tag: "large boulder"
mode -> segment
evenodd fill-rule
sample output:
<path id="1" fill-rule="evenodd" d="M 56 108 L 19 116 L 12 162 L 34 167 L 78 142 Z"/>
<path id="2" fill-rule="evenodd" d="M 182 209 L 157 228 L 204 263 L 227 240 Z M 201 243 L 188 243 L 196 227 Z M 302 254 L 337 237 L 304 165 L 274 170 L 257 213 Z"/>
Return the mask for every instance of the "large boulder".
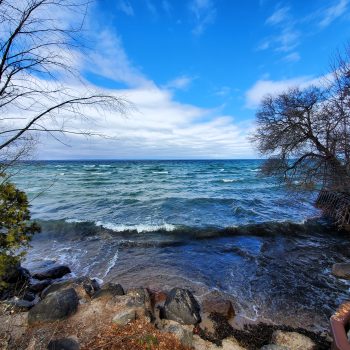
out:
<path id="1" fill-rule="evenodd" d="M 130 308 L 122 310 L 115 314 L 112 321 L 116 324 L 120 326 L 123 326 L 135 320 L 136 318 L 136 310 L 133 308 Z"/>
<path id="2" fill-rule="evenodd" d="M 152 308 L 151 299 L 149 291 L 145 288 L 134 288 L 128 290 L 126 295 L 129 297 L 127 303 L 128 306 L 133 307 L 142 307 L 148 311 L 152 311 Z"/>
<path id="3" fill-rule="evenodd" d="M 204 312 L 202 316 L 201 322 L 198 326 L 199 331 L 205 338 L 210 340 L 216 343 L 220 343 L 224 339 L 231 336 L 233 333 L 233 327 L 229 323 L 226 317 L 222 315 L 217 313 L 212 313 L 208 314 Z"/>
<path id="4" fill-rule="evenodd" d="M 350 263 L 337 263 L 332 265 L 332 274 L 337 277 L 344 279 L 350 279 Z"/>
<path id="5" fill-rule="evenodd" d="M 34 323 L 51 322 L 66 318 L 76 312 L 78 307 L 79 301 L 78 296 L 74 289 L 71 288 L 63 290 L 54 292 L 50 294 L 44 299 L 42 300 L 31 309 L 30 310 L 28 316 L 28 321 L 29 325 L 36 324 Z"/>
<path id="6" fill-rule="evenodd" d="M 51 284 L 52 284 L 53 281 L 50 279 L 46 280 L 44 280 L 37 282 L 32 283 L 29 287 L 29 290 L 35 293 L 39 293 L 41 292 Z"/>
<path id="7" fill-rule="evenodd" d="M 105 284 L 104 283 L 100 289 L 93 294 L 92 298 L 111 297 L 119 296 L 124 295 L 124 291 L 121 285 L 114 283 L 110 282 Z"/>
<path id="8" fill-rule="evenodd" d="M 179 340 L 182 345 L 186 347 L 191 348 L 193 344 L 193 326 L 183 325 L 182 325 L 175 321 L 169 320 L 163 320 L 162 325 L 161 331 L 174 334 L 177 339 Z"/>
<path id="9" fill-rule="evenodd" d="M 55 279 L 60 278 L 70 273 L 71 273 L 71 271 L 69 267 L 64 265 L 59 265 L 46 270 L 41 271 L 33 274 L 33 278 L 37 279 L 38 280 Z"/>
<path id="10" fill-rule="evenodd" d="M 177 288 L 173 288 L 168 295 L 164 305 L 163 314 L 163 318 L 164 318 L 178 322 L 181 324 L 196 324 L 200 322 L 200 307 L 198 303 L 190 291 L 186 289 Z"/>
<path id="11" fill-rule="evenodd" d="M 44 298 L 51 293 L 56 291 L 65 289 L 74 288 L 78 295 L 80 300 L 87 297 L 90 298 L 93 294 L 101 288 L 96 280 L 85 277 L 81 277 L 79 278 L 62 281 L 56 282 L 50 285 L 41 292 L 41 297 Z"/>
<path id="12" fill-rule="evenodd" d="M 75 339 L 71 338 L 63 338 L 61 339 L 51 340 L 48 345 L 47 349 L 50 350 L 78 350 L 80 349 L 80 345 L 79 344 Z"/>
<path id="13" fill-rule="evenodd" d="M 290 350 L 314 350 L 316 349 L 316 345 L 311 339 L 304 335 L 300 334 L 296 332 L 289 332 L 278 330 L 273 332 L 272 339 L 272 343 L 276 345 L 283 346 L 289 349 Z"/>

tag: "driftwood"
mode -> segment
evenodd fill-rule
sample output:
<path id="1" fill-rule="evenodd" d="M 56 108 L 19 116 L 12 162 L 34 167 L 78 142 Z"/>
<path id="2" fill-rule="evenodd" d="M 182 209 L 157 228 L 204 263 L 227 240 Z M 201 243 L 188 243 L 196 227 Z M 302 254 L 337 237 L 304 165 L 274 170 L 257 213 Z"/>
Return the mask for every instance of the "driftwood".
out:
<path id="1" fill-rule="evenodd" d="M 323 188 L 320 192 L 316 201 L 316 206 L 322 210 L 324 214 L 330 217 L 334 220 L 336 225 L 340 228 L 345 229 L 350 231 L 350 195 L 346 193 L 327 190 Z"/>

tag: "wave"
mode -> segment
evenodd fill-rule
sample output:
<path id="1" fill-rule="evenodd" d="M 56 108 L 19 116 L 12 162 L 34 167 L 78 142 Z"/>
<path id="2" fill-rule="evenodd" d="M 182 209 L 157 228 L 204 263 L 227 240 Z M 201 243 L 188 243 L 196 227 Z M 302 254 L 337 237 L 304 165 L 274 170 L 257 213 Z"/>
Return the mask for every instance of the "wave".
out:
<path id="1" fill-rule="evenodd" d="M 74 219 L 38 221 L 42 228 L 42 234 L 38 234 L 37 237 L 47 234 L 52 235 L 55 239 L 62 234 L 69 239 L 91 238 L 96 239 L 106 237 L 112 237 L 118 234 L 120 239 L 124 239 L 122 245 L 146 246 L 142 240 L 143 234 L 148 238 L 155 234 L 153 242 L 148 245 L 157 245 L 168 244 L 167 237 L 171 237 L 172 244 L 180 244 L 185 241 L 191 239 L 208 239 L 217 237 L 234 236 L 260 236 L 283 235 L 288 236 L 313 234 L 330 234 L 335 235 L 344 233 L 338 231 L 332 224 L 324 220 L 317 218 L 312 218 L 300 223 L 285 221 L 278 222 L 273 221 L 257 223 L 238 226 L 218 227 L 200 227 L 182 226 L 166 223 L 156 225 L 146 224 L 118 224 L 99 221 L 94 222 Z M 136 244 L 134 240 L 130 240 L 133 234 L 137 234 L 139 240 Z"/>
<path id="2" fill-rule="evenodd" d="M 229 183 L 241 181 L 243 179 L 230 179 L 227 178 L 220 180 L 225 183 Z"/>
<path id="3" fill-rule="evenodd" d="M 166 171 L 152 171 L 153 174 L 167 174 L 170 172 Z"/>

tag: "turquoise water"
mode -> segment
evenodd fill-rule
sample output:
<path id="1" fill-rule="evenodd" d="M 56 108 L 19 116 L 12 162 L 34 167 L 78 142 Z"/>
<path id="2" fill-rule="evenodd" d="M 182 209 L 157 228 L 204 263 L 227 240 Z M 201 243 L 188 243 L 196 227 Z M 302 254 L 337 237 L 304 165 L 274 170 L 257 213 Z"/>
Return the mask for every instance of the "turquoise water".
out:
<path id="1" fill-rule="evenodd" d="M 314 208 L 315 194 L 309 192 L 296 194 L 279 185 L 275 179 L 263 177 L 259 173 L 260 160 L 235 160 L 231 161 L 110 161 L 48 162 L 23 164 L 13 179 L 30 196 L 32 216 L 41 223 L 43 232 L 35 236 L 25 262 L 26 267 L 34 270 L 43 264 L 64 263 L 70 265 L 75 276 L 88 275 L 104 281 L 118 281 L 126 287 L 142 285 L 154 289 L 169 289 L 175 286 L 190 288 L 200 300 L 209 293 L 225 294 L 234 303 L 236 312 L 246 320 L 279 323 L 315 329 L 327 329 L 329 317 L 341 301 L 348 298 L 349 283 L 332 277 L 330 270 L 333 263 L 347 261 L 350 256 L 347 237 L 320 221 L 318 210 Z"/>

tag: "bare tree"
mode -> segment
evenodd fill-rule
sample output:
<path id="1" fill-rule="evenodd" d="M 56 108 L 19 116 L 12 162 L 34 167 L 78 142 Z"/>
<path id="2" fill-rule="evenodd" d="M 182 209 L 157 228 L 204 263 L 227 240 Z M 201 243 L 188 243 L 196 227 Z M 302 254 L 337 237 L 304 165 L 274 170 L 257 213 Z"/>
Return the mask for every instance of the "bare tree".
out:
<path id="1" fill-rule="evenodd" d="M 276 96 L 265 96 L 256 114 L 257 128 L 252 138 L 262 155 L 268 156 L 262 169 L 264 173 L 281 177 L 286 183 L 307 187 L 313 187 L 318 184 L 333 191 L 350 193 L 350 137 L 349 133 L 350 111 L 350 50 L 344 55 L 337 55 L 332 71 L 320 84 L 303 89 L 297 88 L 291 89 Z"/>
<path id="2" fill-rule="evenodd" d="M 0 162 L 12 161 L 25 155 L 35 143 L 37 134 L 44 132 L 59 140 L 63 134 L 72 134 L 95 135 L 92 131 L 81 129 L 88 109 L 95 108 L 100 111 L 125 112 L 128 102 L 117 96 L 106 94 L 94 89 L 90 88 L 81 81 L 78 86 L 76 82 L 78 75 L 74 67 L 74 60 L 82 46 L 81 35 L 85 17 L 90 1 L 76 0 L 0 0 Z M 74 84 L 70 84 L 74 77 Z"/>

